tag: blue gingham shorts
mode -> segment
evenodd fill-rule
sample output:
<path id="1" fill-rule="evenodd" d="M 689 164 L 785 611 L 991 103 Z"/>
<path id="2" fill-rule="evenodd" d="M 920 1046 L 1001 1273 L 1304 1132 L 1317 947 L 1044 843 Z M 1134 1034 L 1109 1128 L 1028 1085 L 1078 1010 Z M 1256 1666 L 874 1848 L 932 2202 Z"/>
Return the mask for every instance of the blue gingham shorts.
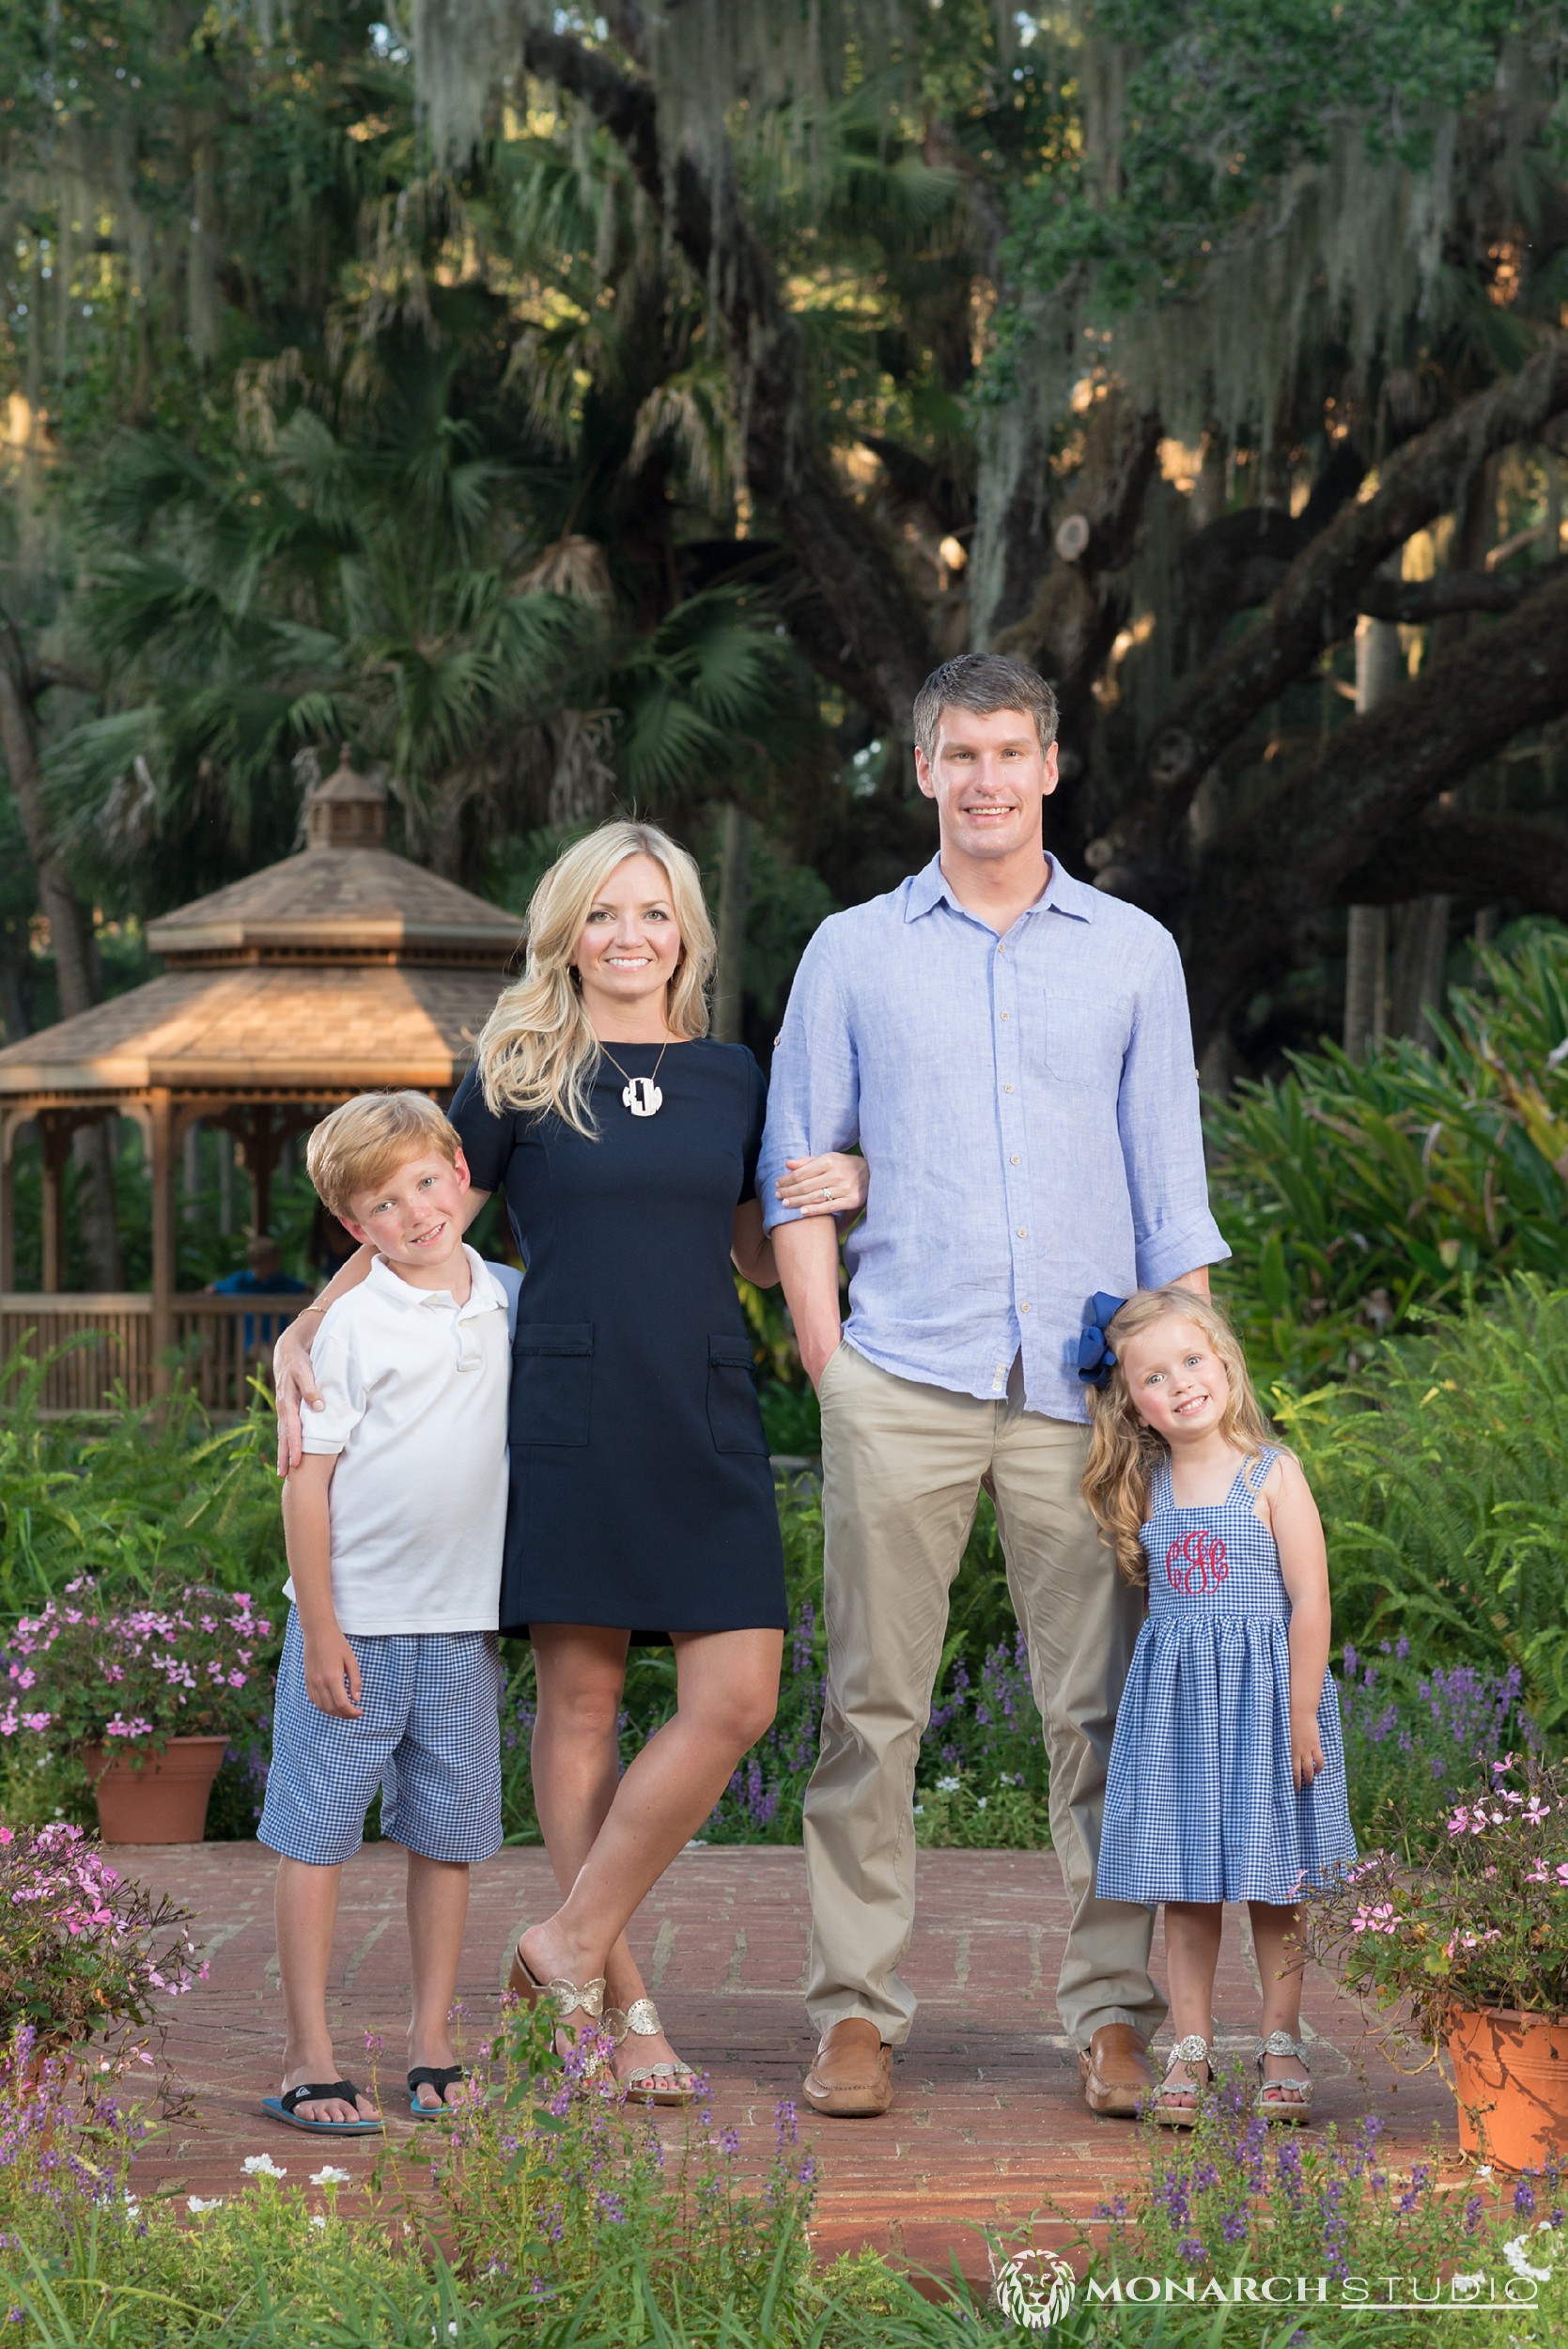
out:
<path id="1" fill-rule="evenodd" d="M 295 1610 L 290 1609 L 276 1687 L 273 1751 L 256 1838 L 276 1852 L 311 1865 L 337 1866 L 361 1847 L 365 1814 L 380 1784 L 382 1789 L 381 1834 L 426 1858 L 456 1864 L 489 1859 L 502 1843 L 499 1733 L 500 1677 L 497 1637 L 493 1632 L 346 1635 L 361 1668 L 361 1714 L 355 1719 L 322 1713 L 305 1693 L 303 1636 Z"/>

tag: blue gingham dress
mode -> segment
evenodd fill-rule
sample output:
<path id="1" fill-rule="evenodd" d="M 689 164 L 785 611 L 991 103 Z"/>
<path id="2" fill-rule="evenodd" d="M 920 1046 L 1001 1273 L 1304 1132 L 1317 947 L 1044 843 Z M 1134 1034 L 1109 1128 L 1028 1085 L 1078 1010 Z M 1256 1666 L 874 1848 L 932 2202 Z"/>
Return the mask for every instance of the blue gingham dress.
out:
<path id="1" fill-rule="evenodd" d="M 1169 1461 L 1161 1461 L 1153 1479 L 1151 1514 L 1141 1532 L 1148 1569 L 1149 1612 L 1137 1642 L 1116 1719 L 1096 1878 L 1100 1897 L 1142 1904 L 1249 1900 L 1288 1906 L 1302 1884 L 1330 1881 L 1357 1854 L 1347 1809 L 1343 1753 L 1336 1686 L 1326 1672 L 1317 1716 L 1325 1766 L 1310 1788 L 1297 1790 L 1292 1771 L 1289 1706 L 1289 1604 L 1274 1540 L 1252 1505 L 1279 1454 L 1271 1450 L 1242 1466 L 1226 1499 L 1218 1504 L 1180 1507 L 1173 1502 Z"/>

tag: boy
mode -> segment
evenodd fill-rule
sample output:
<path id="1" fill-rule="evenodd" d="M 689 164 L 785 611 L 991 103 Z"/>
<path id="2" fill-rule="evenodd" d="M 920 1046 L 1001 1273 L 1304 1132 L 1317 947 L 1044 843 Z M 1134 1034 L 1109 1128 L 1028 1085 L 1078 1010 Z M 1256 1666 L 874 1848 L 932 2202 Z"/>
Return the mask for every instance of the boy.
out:
<path id="1" fill-rule="evenodd" d="M 281 2095 L 262 2100 L 272 2117 L 314 2133 L 373 2134 L 383 2126 L 370 2099 L 336 2073 L 326 2016 L 326 1985 L 342 1862 L 360 1847 L 367 1806 L 382 1785 L 382 1833 L 406 1846 L 413 2002 L 408 2043 L 411 2116 L 427 2117 L 465 2093 L 447 2030 L 467 1911 L 469 1866 L 501 1845 L 497 1630 L 504 1526 L 510 1341 L 521 1275 L 484 1262 L 463 1243 L 471 1180 L 456 1130 L 424 1095 L 362 1095 L 333 1112 L 311 1134 L 306 1165 L 321 1201 L 356 1238 L 378 1251 L 364 1281 L 325 1311 L 312 1356 L 325 1408 L 311 1414 L 283 1500 L 291 1607 L 277 1686 L 273 1756 L 257 1838 L 281 1855 L 275 1894 L 277 1947 L 287 2026 Z"/>

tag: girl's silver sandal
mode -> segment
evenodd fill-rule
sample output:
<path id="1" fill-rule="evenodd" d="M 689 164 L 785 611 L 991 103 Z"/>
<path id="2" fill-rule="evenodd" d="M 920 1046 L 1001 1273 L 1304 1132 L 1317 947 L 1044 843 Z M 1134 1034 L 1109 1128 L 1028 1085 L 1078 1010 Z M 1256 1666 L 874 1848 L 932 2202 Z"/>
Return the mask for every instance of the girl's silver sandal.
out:
<path id="1" fill-rule="evenodd" d="M 1193 2066 L 1201 2062 L 1207 2067 L 1212 2081 L 1212 2045 L 1199 2034 L 1189 2033 L 1177 2041 L 1170 2051 L 1164 2075 L 1151 2108 L 1151 2117 L 1158 2124 L 1190 2129 L 1196 2122 L 1201 2085 L 1194 2082 L 1176 2085 L 1173 2094 L 1191 2098 L 1190 2102 L 1176 2103 L 1169 2093 L 1172 2070 L 1179 2061 Z"/>
<path id="2" fill-rule="evenodd" d="M 691 2104 L 697 2091 L 697 2077 L 686 2064 L 665 2061 L 634 2069 L 620 2084 L 626 2102 L 675 2108 Z M 634 1999 L 627 2010 L 607 2009 L 603 2026 L 616 2047 L 629 2035 L 654 2037 L 663 2029 L 655 2003 L 645 1997 Z"/>
<path id="3" fill-rule="evenodd" d="M 1307 2060 L 1303 2046 L 1281 2029 L 1258 2043 L 1255 2059 L 1261 2087 L 1253 2109 L 1267 2120 L 1296 2123 L 1311 2118 L 1314 2084 L 1307 2074 Z M 1291 2057 L 1302 2066 L 1302 2074 L 1266 2079 L 1264 2068 L 1266 2057 Z"/>

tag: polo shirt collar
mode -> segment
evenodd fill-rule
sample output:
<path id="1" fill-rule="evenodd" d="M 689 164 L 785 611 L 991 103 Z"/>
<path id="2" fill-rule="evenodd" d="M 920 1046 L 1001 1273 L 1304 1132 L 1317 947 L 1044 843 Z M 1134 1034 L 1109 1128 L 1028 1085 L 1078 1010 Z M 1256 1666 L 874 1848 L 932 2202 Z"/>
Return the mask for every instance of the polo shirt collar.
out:
<path id="1" fill-rule="evenodd" d="M 445 1311 L 454 1305 L 450 1291 L 422 1289 L 402 1280 L 379 1255 L 373 1258 L 366 1280 L 379 1296 L 409 1312 L 429 1305 Z M 465 1242 L 463 1251 L 469 1261 L 472 1279 L 470 1298 L 457 1311 L 459 1318 L 499 1308 L 506 1309 L 506 1296 L 481 1257 Z"/>
<path id="2" fill-rule="evenodd" d="M 1049 877 L 1041 897 L 1028 910 L 1029 914 L 1057 911 L 1089 923 L 1094 919 L 1097 894 L 1094 888 L 1067 874 L 1059 855 L 1053 853 L 1048 860 Z M 943 903 L 955 911 L 968 912 L 954 895 L 941 868 L 939 852 L 907 883 L 904 919 L 910 923 Z"/>

